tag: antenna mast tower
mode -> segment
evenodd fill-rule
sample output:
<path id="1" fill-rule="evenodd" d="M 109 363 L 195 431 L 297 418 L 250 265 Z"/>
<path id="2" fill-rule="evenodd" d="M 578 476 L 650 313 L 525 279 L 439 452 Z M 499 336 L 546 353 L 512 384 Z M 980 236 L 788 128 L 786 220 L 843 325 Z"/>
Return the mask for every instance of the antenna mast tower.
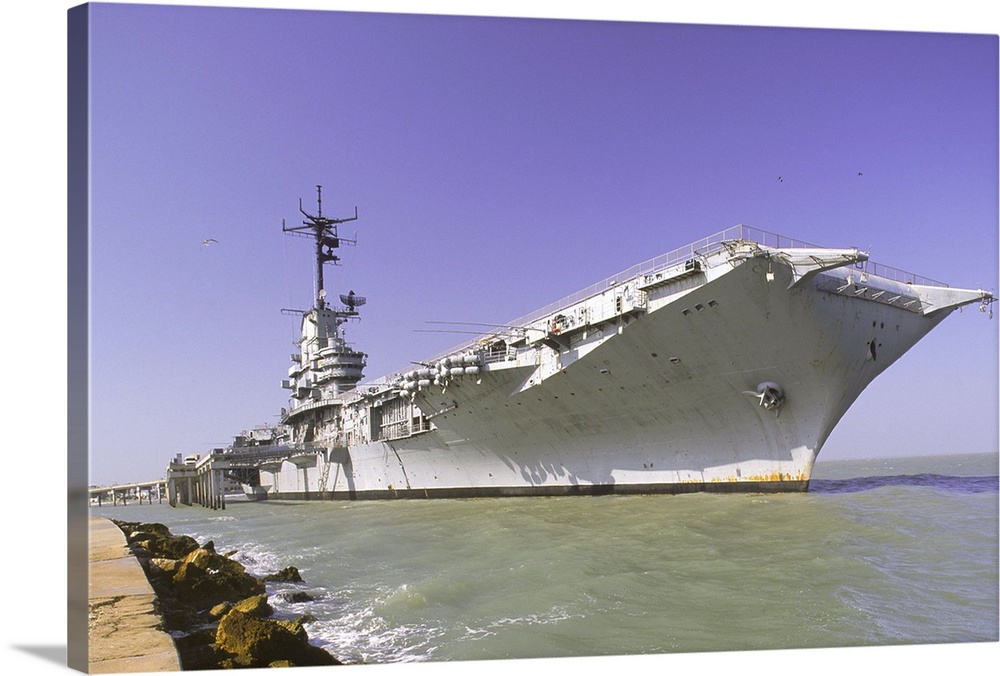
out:
<path id="1" fill-rule="evenodd" d="M 282 223 L 283 232 L 315 239 L 317 296 L 316 301 L 316 308 L 321 310 L 326 308 L 326 290 L 324 284 L 323 265 L 330 261 L 336 266 L 340 259 L 334 252 L 342 243 L 348 245 L 356 245 L 356 240 L 339 237 L 336 227 L 340 224 L 358 219 L 357 206 L 353 217 L 343 218 L 332 218 L 324 217 L 322 213 L 322 185 L 317 185 L 317 201 L 318 207 L 316 215 L 309 214 L 303 209 L 301 197 L 299 201 L 299 209 L 305 218 L 301 226 L 287 227 L 283 218 Z"/>

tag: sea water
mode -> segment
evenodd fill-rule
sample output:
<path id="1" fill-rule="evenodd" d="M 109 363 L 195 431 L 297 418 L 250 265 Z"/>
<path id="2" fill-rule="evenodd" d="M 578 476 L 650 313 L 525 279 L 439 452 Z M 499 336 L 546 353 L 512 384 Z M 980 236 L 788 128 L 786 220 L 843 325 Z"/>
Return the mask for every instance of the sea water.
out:
<path id="1" fill-rule="evenodd" d="M 305 582 L 268 585 L 278 618 L 308 613 L 316 619 L 306 626 L 311 640 L 347 663 L 443 661 L 998 641 L 998 457 L 996 453 L 818 463 L 808 494 L 715 494 L 335 502 L 228 502 L 224 510 L 162 504 L 92 508 L 91 514 L 130 521 L 158 521 L 203 543 L 208 540 L 259 575 L 295 565 Z M 290 590 L 308 592 L 312 601 L 291 604 L 280 595 Z"/>

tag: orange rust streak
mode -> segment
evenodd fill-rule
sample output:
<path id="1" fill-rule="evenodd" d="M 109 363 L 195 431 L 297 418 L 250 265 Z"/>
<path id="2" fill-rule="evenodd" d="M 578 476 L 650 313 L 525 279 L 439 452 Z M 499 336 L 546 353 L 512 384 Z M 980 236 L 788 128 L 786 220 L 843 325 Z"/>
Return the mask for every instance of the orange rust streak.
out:
<path id="1" fill-rule="evenodd" d="M 770 482 L 793 481 L 805 481 L 808 479 L 803 471 L 794 476 L 789 473 L 773 472 L 769 474 L 753 475 L 748 475 L 739 477 L 733 476 L 720 477 L 711 479 L 711 482 Z"/>

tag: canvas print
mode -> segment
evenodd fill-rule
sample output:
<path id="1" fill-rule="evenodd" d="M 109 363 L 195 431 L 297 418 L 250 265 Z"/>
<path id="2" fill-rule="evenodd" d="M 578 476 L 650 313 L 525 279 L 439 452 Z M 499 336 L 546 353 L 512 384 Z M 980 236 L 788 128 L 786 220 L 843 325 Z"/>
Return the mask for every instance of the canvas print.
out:
<path id="1" fill-rule="evenodd" d="M 998 642 L 997 513 L 998 44 L 996 35 L 310 10 L 91 3 L 70 10 L 70 297 L 70 415 L 69 666 L 97 673 L 462 662 Z"/>

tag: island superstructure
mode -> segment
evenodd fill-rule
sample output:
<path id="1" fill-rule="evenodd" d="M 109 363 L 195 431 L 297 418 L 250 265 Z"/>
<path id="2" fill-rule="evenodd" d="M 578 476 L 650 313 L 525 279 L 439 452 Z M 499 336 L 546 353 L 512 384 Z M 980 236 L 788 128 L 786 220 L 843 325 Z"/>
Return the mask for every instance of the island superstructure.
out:
<path id="1" fill-rule="evenodd" d="M 241 476 L 252 498 L 285 500 L 426 498 L 713 491 L 805 491 L 822 444 L 858 396 L 874 379 L 957 308 L 974 303 L 987 311 L 995 298 L 989 291 L 959 289 L 868 261 L 868 254 L 855 248 L 825 249 L 740 225 L 645 262 L 528 315 L 484 330 L 483 334 L 443 354 L 415 360 L 413 368 L 364 383 L 367 355 L 345 342 L 342 325 L 357 318 L 365 297 L 339 293 L 340 305 L 329 304 L 322 270 L 344 244 L 356 244 L 338 234 L 337 225 L 356 218 L 331 219 L 322 215 L 321 187 L 316 216 L 302 211 L 303 225 L 283 230 L 315 240 L 317 294 L 312 309 L 292 312 L 302 315 L 299 347 L 282 385 L 291 392 L 280 422 L 250 446 L 244 441 L 226 451 L 234 456 L 258 458 Z"/>

